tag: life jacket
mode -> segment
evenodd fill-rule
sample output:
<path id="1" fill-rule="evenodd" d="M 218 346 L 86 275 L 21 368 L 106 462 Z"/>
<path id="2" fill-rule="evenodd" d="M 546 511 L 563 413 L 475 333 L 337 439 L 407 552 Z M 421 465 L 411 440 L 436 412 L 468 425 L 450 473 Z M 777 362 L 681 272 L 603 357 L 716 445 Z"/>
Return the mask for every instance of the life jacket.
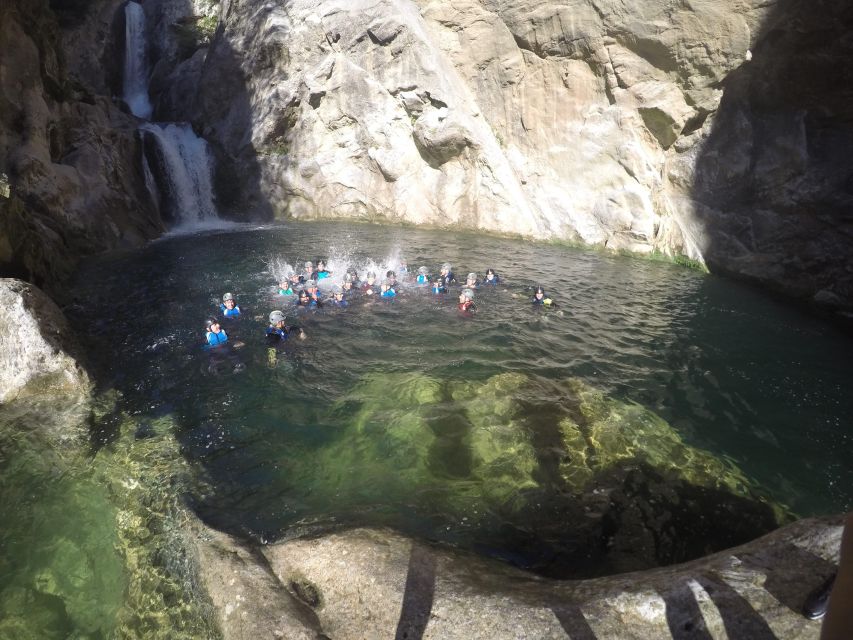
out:
<path id="1" fill-rule="evenodd" d="M 222 313 L 225 317 L 231 317 L 238 316 L 241 314 L 239 306 L 235 305 L 234 309 L 228 309 L 224 304 L 220 304 L 220 308 Z"/>
<path id="2" fill-rule="evenodd" d="M 316 272 L 316 278 L 317 280 L 321 280 L 327 278 L 331 276 L 331 272 L 324 270 L 325 271 L 320 271 Z"/>
<path id="3" fill-rule="evenodd" d="M 455 278 L 453 273 L 452 272 L 448 272 L 445 276 L 442 276 L 443 282 L 447 285 L 452 283 L 455 282 Z"/>
<path id="4" fill-rule="evenodd" d="M 469 300 L 463 303 L 458 303 L 457 307 L 459 311 L 464 312 L 470 312 L 474 310 L 475 306 L 473 301 Z"/>
<path id="5" fill-rule="evenodd" d="M 292 295 L 294 293 L 291 287 L 289 287 L 289 288 L 285 290 L 280 288 L 278 291 L 279 295 L 287 296 Z"/>
<path id="6" fill-rule="evenodd" d="M 447 293 L 447 288 L 443 285 L 439 286 L 434 286 L 432 287 L 432 291 L 434 294 L 438 294 Z"/>
<path id="7" fill-rule="evenodd" d="M 429 277 L 430 276 L 421 274 L 422 275 L 418 275 L 416 280 L 417 284 L 429 284 Z"/>
<path id="8" fill-rule="evenodd" d="M 266 330 L 266 337 L 271 340 L 284 341 L 288 339 L 289 335 L 287 330 L 278 328 L 273 326 L 268 326 Z"/>
<path id="9" fill-rule="evenodd" d="M 209 330 L 206 334 L 206 341 L 209 346 L 214 347 L 227 342 L 228 338 L 227 334 L 224 330 L 220 330 L 220 333 L 215 333 Z"/>
<path id="10" fill-rule="evenodd" d="M 395 297 L 397 294 L 395 290 L 393 289 L 389 289 L 386 291 L 381 293 L 381 297 L 387 297 L 385 298 L 391 297 Z"/>

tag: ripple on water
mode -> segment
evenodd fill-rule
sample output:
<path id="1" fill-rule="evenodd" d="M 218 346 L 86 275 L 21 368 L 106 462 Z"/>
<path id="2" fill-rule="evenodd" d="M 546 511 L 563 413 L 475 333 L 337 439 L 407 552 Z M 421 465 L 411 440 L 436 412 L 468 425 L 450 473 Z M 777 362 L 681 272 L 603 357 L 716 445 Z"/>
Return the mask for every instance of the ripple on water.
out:
<path id="1" fill-rule="evenodd" d="M 350 524 L 387 524 L 420 536 L 476 549 L 552 575 L 590 575 L 678 561 L 762 532 L 790 515 L 844 511 L 851 507 L 853 444 L 840 433 L 853 402 L 844 392 L 852 382 L 850 341 L 753 291 L 672 265 L 472 235 L 332 224 L 290 224 L 282 227 L 168 239 L 134 255 L 102 258 L 85 267 L 73 293 L 87 305 L 69 309 L 76 327 L 89 338 L 103 380 L 122 389 L 132 410 L 153 405 L 173 407 L 185 453 L 210 480 L 210 492 L 197 498 L 199 512 L 220 527 L 270 540 L 306 530 Z M 493 266 L 506 281 L 500 289 L 476 291 L 477 314 L 468 319 L 456 313 L 454 293 L 442 298 L 411 287 L 392 303 L 378 301 L 298 316 L 275 289 L 282 269 L 324 256 L 336 282 L 347 264 L 383 272 L 403 255 L 412 270 L 450 260 L 458 277 Z M 226 290 L 234 294 L 245 315 L 226 329 L 247 345 L 210 366 L 211 354 L 201 349 L 203 322 Z M 262 339 L 266 315 L 278 306 L 305 328 L 309 338 L 270 355 Z M 534 311 L 526 300 L 538 282 L 560 303 L 560 313 Z"/>

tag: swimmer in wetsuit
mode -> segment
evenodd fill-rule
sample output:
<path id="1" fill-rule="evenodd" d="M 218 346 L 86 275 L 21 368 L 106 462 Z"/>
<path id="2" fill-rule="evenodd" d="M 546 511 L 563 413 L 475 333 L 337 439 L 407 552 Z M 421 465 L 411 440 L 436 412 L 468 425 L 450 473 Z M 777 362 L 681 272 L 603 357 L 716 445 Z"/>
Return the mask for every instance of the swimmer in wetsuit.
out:
<path id="1" fill-rule="evenodd" d="M 209 347 L 214 348 L 227 343 L 228 337 L 225 331 L 221 327 L 219 321 L 215 318 L 212 317 L 207 319 L 205 323 L 206 336 L 206 342 Z"/>
<path id="2" fill-rule="evenodd" d="M 241 312 L 239 306 L 237 306 L 234 296 L 230 293 L 224 294 L 222 300 L 224 301 L 220 305 L 220 309 L 224 317 L 229 318 L 240 316 Z"/>
<path id="3" fill-rule="evenodd" d="M 366 274 L 366 279 L 361 285 L 361 291 L 363 295 L 370 296 L 376 294 L 378 288 L 375 283 L 376 277 L 376 273 L 371 271 Z"/>
<path id="4" fill-rule="evenodd" d="M 338 285 L 334 285 L 332 288 L 332 299 L 329 303 L 333 306 L 341 308 L 345 308 L 349 306 L 349 302 L 345 299 L 344 295 L 344 291 L 342 287 Z"/>
<path id="5" fill-rule="evenodd" d="M 444 263 L 441 268 L 440 272 L 440 276 L 442 280 L 445 287 L 455 283 L 455 277 L 452 271 L 452 267 L 450 263 Z"/>
<path id="6" fill-rule="evenodd" d="M 333 272 L 331 272 L 326 269 L 326 263 L 322 260 L 318 259 L 317 264 L 317 268 L 313 275 L 312 279 L 316 281 L 322 280 L 331 276 Z"/>
<path id="7" fill-rule="evenodd" d="M 387 278 L 381 286 L 381 291 L 380 296 L 383 298 L 393 298 L 397 296 L 397 293 L 392 282 L 390 278 Z"/>
<path id="8" fill-rule="evenodd" d="M 473 290 L 478 288 L 480 283 L 477 278 L 477 274 L 471 271 L 468 275 L 464 286 L 469 289 Z"/>
<path id="9" fill-rule="evenodd" d="M 265 333 L 267 340 L 271 345 L 286 342 L 292 335 L 301 339 L 305 337 L 304 331 L 299 327 L 286 325 L 284 314 L 278 310 L 274 310 L 269 315 L 269 324 Z"/>
<path id="10" fill-rule="evenodd" d="M 486 269 L 486 274 L 484 279 L 482 282 L 483 285 L 496 285 L 500 283 L 500 278 L 492 268 Z"/>
<path id="11" fill-rule="evenodd" d="M 467 288 L 460 291 L 459 301 L 457 307 L 459 311 L 466 315 L 472 315 L 476 308 L 473 301 L 474 293 L 471 289 Z"/>
<path id="12" fill-rule="evenodd" d="M 442 278 L 438 277 L 440 278 L 435 279 L 432 285 L 431 290 L 433 294 L 447 294 L 447 289 Z"/>
<path id="13" fill-rule="evenodd" d="M 556 308 L 557 304 L 551 298 L 547 296 L 542 286 L 537 286 L 534 292 L 534 296 L 531 299 L 531 303 L 535 306 L 540 306 L 543 308 Z"/>
<path id="14" fill-rule="evenodd" d="M 430 284 L 430 277 L 426 266 L 421 266 L 417 269 L 418 274 L 415 280 L 416 284 L 425 286 Z"/>

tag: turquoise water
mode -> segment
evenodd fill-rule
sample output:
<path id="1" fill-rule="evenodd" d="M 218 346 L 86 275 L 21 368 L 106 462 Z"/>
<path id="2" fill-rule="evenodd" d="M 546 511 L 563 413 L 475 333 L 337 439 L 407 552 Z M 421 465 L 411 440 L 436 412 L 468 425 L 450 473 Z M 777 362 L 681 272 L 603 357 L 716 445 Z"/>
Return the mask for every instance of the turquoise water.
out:
<path id="1" fill-rule="evenodd" d="M 81 271 L 66 312 L 86 341 L 100 386 L 118 388 L 125 396 L 126 410 L 142 419 L 165 414 L 175 419 L 182 448 L 203 481 L 190 497 L 194 508 L 212 525 L 266 542 L 351 525 L 387 525 L 421 537 L 473 549 L 549 575 L 593 575 L 685 560 L 759 535 L 791 517 L 849 510 L 853 504 L 853 441 L 849 433 L 853 343 L 834 329 L 748 288 L 670 264 L 469 234 L 330 223 L 247 229 L 159 241 L 143 251 L 90 261 Z M 344 265 L 393 264 L 395 255 L 407 258 L 410 269 L 451 261 L 458 279 L 493 266 L 505 280 L 501 288 L 476 292 L 477 314 L 467 318 L 456 312 L 454 293 L 442 299 L 411 287 L 393 301 L 356 302 L 347 309 L 292 315 L 309 337 L 270 356 L 263 334 L 269 310 L 289 306 L 276 292 L 276 266 L 326 257 L 337 277 Z M 225 291 L 233 292 L 245 315 L 224 328 L 246 346 L 216 359 L 203 349 L 203 323 Z M 535 311 L 527 301 L 532 285 L 541 283 L 560 304 L 560 313 Z M 114 435 L 104 426 L 93 438 L 107 444 Z"/>

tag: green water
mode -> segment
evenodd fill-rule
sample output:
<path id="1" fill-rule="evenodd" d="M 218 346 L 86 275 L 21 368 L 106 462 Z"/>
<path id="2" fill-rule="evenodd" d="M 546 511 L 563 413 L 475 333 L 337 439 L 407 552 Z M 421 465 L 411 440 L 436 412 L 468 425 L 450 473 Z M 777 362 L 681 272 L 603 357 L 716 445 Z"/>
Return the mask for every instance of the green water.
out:
<path id="1" fill-rule="evenodd" d="M 851 508 L 853 443 L 844 426 L 853 406 L 850 395 L 852 343 L 833 330 L 752 290 L 673 265 L 474 235 L 334 224 L 297 224 L 162 240 L 142 252 L 98 260 L 82 271 L 67 312 L 88 342 L 101 382 L 122 390 L 130 413 L 174 416 L 184 453 L 210 488 L 192 495 L 193 506 L 211 525 L 265 542 L 349 525 L 389 525 L 417 536 L 470 548 L 552 576 L 592 575 L 684 560 L 755 537 L 796 515 L 838 512 Z M 505 280 L 501 287 L 477 292 L 478 313 L 464 318 L 455 309 L 455 294 L 443 298 L 409 287 L 395 301 L 356 301 L 350 308 L 292 315 L 310 337 L 281 349 L 272 365 L 263 335 L 268 311 L 291 304 L 276 294 L 276 265 L 328 258 L 336 280 L 346 265 L 387 267 L 398 254 L 433 271 L 450 260 L 459 279 L 493 266 Z M 224 328 L 247 346 L 217 359 L 203 349 L 203 321 L 225 291 L 233 292 L 245 314 Z M 529 287 L 538 282 L 561 304 L 561 313 L 537 312 L 527 302 Z M 97 436 L 109 443 L 109 429 Z"/>

